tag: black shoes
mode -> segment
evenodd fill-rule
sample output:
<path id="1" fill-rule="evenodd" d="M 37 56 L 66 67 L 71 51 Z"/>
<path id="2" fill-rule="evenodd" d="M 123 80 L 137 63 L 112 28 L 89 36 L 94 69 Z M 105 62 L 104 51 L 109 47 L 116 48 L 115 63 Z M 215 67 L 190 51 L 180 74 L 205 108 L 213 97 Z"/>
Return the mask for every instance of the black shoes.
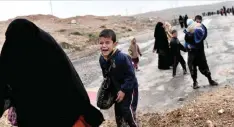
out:
<path id="1" fill-rule="evenodd" d="M 194 82 L 193 85 L 193 89 L 197 89 L 201 87 L 199 85 L 198 87 L 198 82 Z"/>
<path id="2" fill-rule="evenodd" d="M 219 84 L 213 80 L 212 80 L 208 82 L 210 83 L 209 84 L 212 86 L 217 86 Z"/>
<path id="3" fill-rule="evenodd" d="M 217 86 L 219 84 L 213 80 L 212 80 L 208 82 L 210 83 L 209 84 L 212 86 Z M 193 85 L 193 89 L 197 89 L 201 87 L 199 85 L 198 87 L 198 82 L 194 82 Z"/>

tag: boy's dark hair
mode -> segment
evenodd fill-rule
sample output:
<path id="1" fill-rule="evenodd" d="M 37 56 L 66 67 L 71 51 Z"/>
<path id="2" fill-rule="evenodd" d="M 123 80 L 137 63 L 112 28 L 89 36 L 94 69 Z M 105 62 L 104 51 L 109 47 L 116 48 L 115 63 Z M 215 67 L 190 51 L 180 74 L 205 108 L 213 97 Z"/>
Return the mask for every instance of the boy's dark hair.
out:
<path id="1" fill-rule="evenodd" d="M 114 31 L 110 29 L 105 29 L 101 31 L 99 35 L 99 37 L 111 38 L 114 43 L 116 42 L 116 35 Z"/>
<path id="2" fill-rule="evenodd" d="M 195 17 L 195 21 L 197 18 L 198 20 L 202 20 L 202 16 L 200 15 L 196 15 Z"/>
<path id="3" fill-rule="evenodd" d="M 177 32 L 176 30 L 172 30 L 171 34 L 173 34 Z"/>

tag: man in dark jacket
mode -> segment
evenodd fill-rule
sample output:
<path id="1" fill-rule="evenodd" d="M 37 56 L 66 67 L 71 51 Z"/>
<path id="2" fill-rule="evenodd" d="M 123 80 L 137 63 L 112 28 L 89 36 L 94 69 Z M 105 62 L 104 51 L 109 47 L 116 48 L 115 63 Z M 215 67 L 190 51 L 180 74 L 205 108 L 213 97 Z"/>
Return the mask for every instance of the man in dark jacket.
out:
<path id="1" fill-rule="evenodd" d="M 99 38 L 100 48 L 102 55 L 101 55 L 99 60 L 100 64 L 103 74 L 105 73 L 110 66 L 112 66 L 108 76 L 110 76 L 112 80 L 112 87 L 114 87 L 114 92 L 117 93 L 117 97 L 115 105 L 115 110 L 116 122 L 118 127 L 126 126 L 125 123 L 126 123 L 131 127 L 137 127 L 136 119 L 135 114 L 137 106 L 138 98 L 138 84 L 130 56 L 127 55 L 121 52 L 119 51 L 121 50 L 116 49 L 117 42 L 116 41 L 116 35 L 114 31 L 109 29 L 105 29 L 100 33 Z"/>
<path id="2" fill-rule="evenodd" d="M 189 32 L 185 34 L 186 47 L 188 50 L 188 64 L 192 79 L 193 79 L 193 88 L 195 89 L 199 88 L 197 80 L 197 67 L 198 67 L 201 73 L 207 77 L 210 84 L 210 85 L 214 86 L 219 84 L 213 80 L 211 76 L 211 73 L 208 66 L 205 54 L 204 47 L 204 40 L 206 39 L 207 35 L 207 29 L 202 23 L 201 26 L 202 29 L 201 29 L 193 30 L 196 32 L 192 33 L 189 33 Z M 197 23 L 201 23 L 202 21 L 202 17 L 199 15 L 198 14 L 195 18 L 195 19 Z M 198 36 L 201 35 L 203 36 Z"/>
<path id="3" fill-rule="evenodd" d="M 173 77 L 177 76 L 176 75 L 176 70 L 178 63 L 180 63 L 183 69 L 185 75 L 186 74 L 187 74 L 186 64 L 185 61 L 182 56 L 180 52 L 180 50 L 184 50 L 182 51 L 186 52 L 186 50 L 183 45 L 182 46 L 177 37 L 177 31 L 175 30 L 172 31 L 172 36 L 173 36 L 170 42 L 170 45 L 173 58 Z"/>

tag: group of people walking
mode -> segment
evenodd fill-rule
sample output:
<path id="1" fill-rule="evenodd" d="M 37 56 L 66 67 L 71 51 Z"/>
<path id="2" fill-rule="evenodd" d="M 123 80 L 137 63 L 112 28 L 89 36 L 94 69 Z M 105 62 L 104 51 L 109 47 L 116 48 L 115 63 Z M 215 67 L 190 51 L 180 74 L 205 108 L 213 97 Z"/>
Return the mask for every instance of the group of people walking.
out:
<path id="1" fill-rule="evenodd" d="M 187 28 L 188 27 L 187 24 L 187 20 L 188 18 L 187 13 L 185 16 L 181 16 L 180 14 L 179 19 L 179 23 L 182 29 L 183 28 Z"/>
<path id="2" fill-rule="evenodd" d="M 183 58 L 180 53 L 180 50 L 186 51 L 185 50 L 184 46 L 181 45 L 177 37 L 178 35 L 177 31 L 172 29 L 170 26 L 168 29 L 168 23 L 163 24 L 162 22 L 158 22 L 155 28 L 154 36 L 155 38 L 155 42 L 153 50 L 153 52 L 157 52 L 158 54 L 158 69 L 164 70 L 168 70 L 169 68 L 173 66 L 174 67 L 173 72 L 173 78 L 176 74 L 176 69 L 175 69 L 179 62 L 181 63 L 184 71 L 184 74 L 187 74 L 187 70 L 185 64 L 185 62 Z"/>
<path id="3" fill-rule="evenodd" d="M 219 84 L 212 79 L 206 59 L 204 48 L 204 40 L 206 39 L 207 35 L 207 31 L 206 27 L 202 24 L 202 16 L 198 15 L 195 17 L 195 21 L 192 19 L 188 19 L 186 23 L 188 25 L 187 29 L 184 30 L 185 36 L 184 41 L 185 39 L 185 44 L 183 47 L 177 38 L 178 34 L 176 30 L 171 30 L 172 38 L 169 39 L 166 34 L 165 26 L 162 22 L 158 22 L 155 28 L 154 36 L 155 38 L 155 42 L 153 52 L 157 51 L 158 55 L 158 68 L 164 70 L 170 69 L 171 64 L 173 68 L 173 71 L 172 76 L 175 77 L 176 73 L 176 69 L 179 62 L 181 64 L 185 75 L 186 74 L 187 74 L 186 64 L 184 59 L 183 58 L 180 53 L 180 49 L 181 50 L 185 52 L 188 52 L 188 65 L 193 81 L 193 88 L 195 89 L 199 88 L 197 80 L 197 67 L 198 67 L 201 73 L 207 77 L 210 84 L 211 85 L 217 85 Z M 173 61 L 172 63 L 169 61 Z"/>
<path id="4" fill-rule="evenodd" d="M 31 22 L 25 19 L 16 19 L 10 23 L 5 34 L 6 39 L 1 52 L 0 61 L 0 116 L 7 109 L 14 107 L 17 117 L 15 117 L 18 127 L 49 127 L 53 126 L 60 127 L 98 127 L 104 120 L 102 113 L 91 104 L 88 95 L 80 78 L 74 67 L 68 57 L 52 36 Z M 105 90 L 103 96 L 110 95 L 114 98 L 113 103 L 108 103 L 109 98 L 103 102 L 110 105 L 115 104 L 115 115 L 117 126 L 122 127 L 128 126 L 133 127 L 138 127 L 136 116 L 136 112 L 138 103 L 138 82 L 134 71 L 139 71 L 138 65 L 139 59 L 142 54 L 138 45 L 136 38 L 132 38 L 128 54 L 123 53 L 117 49 L 117 40 L 115 32 L 110 29 L 105 29 L 99 33 L 100 56 L 99 61 L 104 80 L 99 90 Z M 211 77 L 204 50 L 204 41 L 207 36 L 207 29 L 201 22 L 203 18 L 199 15 L 195 17 L 195 21 L 188 18 L 182 22 L 186 24 L 185 37 L 185 46 L 182 45 L 177 38 L 178 32 L 171 27 L 169 23 L 158 22 L 155 28 L 154 36 L 155 38 L 155 43 L 153 51 L 158 53 L 158 69 L 166 70 L 173 66 L 172 77 L 176 76 L 176 69 L 179 62 L 182 65 L 184 74 L 187 74 L 186 63 L 181 54 L 180 51 L 188 52 L 188 65 L 193 81 L 193 89 L 199 88 L 197 80 L 197 66 L 200 72 L 208 78 L 210 85 L 218 85 Z M 11 103 L 6 107 L 5 105 L 7 98 Z M 102 85 L 107 85 L 111 90 L 104 86 Z M 104 99 L 102 95 L 98 99 Z"/>
<path id="5" fill-rule="evenodd" d="M 222 8 L 216 11 L 204 12 L 201 14 L 204 16 L 209 16 L 216 15 L 227 16 L 227 14 L 230 14 L 234 15 L 234 7 L 233 6 L 230 8 L 226 8 L 224 5 Z"/>
<path id="6" fill-rule="evenodd" d="M 234 16 L 234 7 L 232 5 L 232 8 L 227 8 L 224 6 L 222 6 L 224 7 L 219 10 L 217 10 L 217 14 L 219 15 L 220 13 L 222 17 L 224 14 L 226 16 L 228 16 L 226 15 L 232 13 Z"/>

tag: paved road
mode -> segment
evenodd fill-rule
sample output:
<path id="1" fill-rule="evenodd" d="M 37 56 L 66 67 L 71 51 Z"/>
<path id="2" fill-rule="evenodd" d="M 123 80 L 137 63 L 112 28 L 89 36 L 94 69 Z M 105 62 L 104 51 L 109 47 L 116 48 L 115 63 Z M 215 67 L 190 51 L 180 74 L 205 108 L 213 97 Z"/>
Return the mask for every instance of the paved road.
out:
<path id="1" fill-rule="evenodd" d="M 177 76 L 176 78 L 172 78 L 172 70 L 163 71 L 157 70 L 157 54 L 153 54 L 152 51 L 154 41 L 151 33 L 149 34 L 145 34 L 137 37 L 138 42 L 141 49 L 142 49 L 143 55 L 140 60 L 140 67 L 141 71 L 137 72 L 137 76 L 139 83 L 140 98 L 139 99 L 139 110 L 148 112 L 157 111 L 164 111 L 168 109 L 172 109 L 177 107 L 183 105 L 184 102 L 179 102 L 178 99 L 183 97 L 186 100 L 192 99 L 195 95 L 201 92 L 207 91 L 217 88 L 215 87 L 209 87 L 207 79 L 198 72 L 198 79 L 199 85 L 204 86 L 197 90 L 192 90 L 192 81 L 189 75 L 183 76 L 182 69 L 179 65 Z M 234 51 L 234 36 L 231 34 L 234 30 L 234 16 L 223 17 L 219 16 L 215 16 L 205 20 L 204 23 L 208 28 L 208 36 L 207 41 L 209 45 L 209 48 L 206 48 L 207 59 L 213 78 L 221 84 L 220 86 L 233 83 L 234 81 L 233 74 L 234 76 L 234 68 L 233 64 L 234 59 L 233 55 Z M 93 104 L 95 104 L 96 92 L 102 80 L 101 71 L 98 62 L 98 58 L 99 54 L 91 56 L 73 62 L 77 70 L 85 84 L 88 91 Z M 127 52 L 128 47 L 130 42 L 122 41 L 119 46 L 119 47 L 123 52 Z M 182 30 L 178 28 L 179 32 L 179 38 L 183 44 L 183 35 Z M 109 116 L 113 116 L 113 110 L 108 111 L 103 112 Z M 184 57 L 187 62 L 187 53 L 184 53 Z"/>

